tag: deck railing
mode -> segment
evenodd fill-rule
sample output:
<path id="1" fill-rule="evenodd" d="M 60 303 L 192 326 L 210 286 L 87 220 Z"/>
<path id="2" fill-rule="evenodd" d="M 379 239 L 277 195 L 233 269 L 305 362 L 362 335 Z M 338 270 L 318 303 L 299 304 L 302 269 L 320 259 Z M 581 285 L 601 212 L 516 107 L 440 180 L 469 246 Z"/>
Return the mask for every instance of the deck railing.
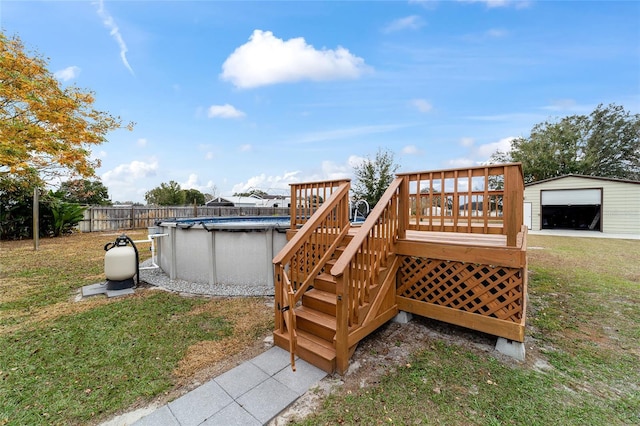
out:
<path id="1" fill-rule="evenodd" d="M 382 284 L 379 280 L 381 269 L 386 265 L 398 236 L 398 204 L 402 179 L 397 177 L 388 188 L 357 233 L 347 246 L 332 268 L 330 274 L 336 278 L 337 312 L 336 341 L 336 360 L 339 371 L 344 371 L 348 362 L 348 349 L 360 339 L 350 339 L 349 333 L 354 330 L 356 325 L 360 327 L 364 326 L 369 318 L 367 312 L 377 312 L 382 299 L 375 299 L 371 293 L 373 289 Z M 385 293 L 378 288 L 376 295 L 383 299 Z M 388 282 L 395 284 L 395 279 Z"/>
<path id="2" fill-rule="evenodd" d="M 405 180 L 403 184 L 402 208 L 404 224 L 408 230 L 498 234 L 507 235 L 507 246 L 515 246 L 517 235 L 523 222 L 523 191 L 524 185 L 521 164 L 500 164 L 461 169 L 457 169 L 423 172 L 402 173 L 397 175 Z"/>
<path id="3" fill-rule="evenodd" d="M 294 308 L 304 293 L 330 257 L 341 239 L 348 231 L 350 226 L 349 217 L 349 181 L 340 181 L 339 187 L 325 186 L 326 190 L 321 190 L 323 197 L 323 202 L 317 209 L 314 216 L 310 219 L 305 221 L 300 229 L 273 260 L 274 265 L 275 297 L 275 309 L 276 327 L 284 334 L 285 330 L 289 333 L 290 349 L 293 364 L 296 338 L 295 333 L 295 320 Z M 305 189 L 300 193 L 317 195 L 319 193 Z M 323 187 L 314 185 L 310 187 L 315 191 Z M 297 185 L 303 187 L 307 185 Z M 292 196 L 294 191 L 292 187 Z"/>
<path id="4" fill-rule="evenodd" d="M 304 224 L 323 203 L 329 199 L 331 195 L 346 183 L 351 182 L 347 179 L 339 180 L 293 184 L 291 186 L 291 208 L 290 212 L 291 218 L 291 229 L 296 229 Z"/>

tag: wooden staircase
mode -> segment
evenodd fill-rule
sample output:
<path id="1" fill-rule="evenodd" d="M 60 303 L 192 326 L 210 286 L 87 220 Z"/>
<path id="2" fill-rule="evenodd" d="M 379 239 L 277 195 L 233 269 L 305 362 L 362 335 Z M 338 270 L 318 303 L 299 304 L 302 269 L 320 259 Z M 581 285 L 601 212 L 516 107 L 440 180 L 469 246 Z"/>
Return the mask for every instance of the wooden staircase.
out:
<path id="1" fill-rule="evenodd" d="M 294 308 L 295 319 L 295 354 L 300 358 L 330 373 L 336 371 L 336 350 L 337 306 L 338 298 L 336 292 L 337 280 L 330 272 L 353 238 L 357 233 L 358 228 L 353 228 L 349 234 L 345 235 L 338 246 L 313 280 L 313 284 L 303 293 L 301 298 Z M 372 306 L 371 302 L 377 297 L 389 272 L 389 268 L 385 265 L 392 262 L 394 255 L 389 255 L 385 263 L 376 270 L 376 285 L 371 287 L 363 303 L 358 309 L 358 317 L 364 318 Z M 288 350 L 290 346 L 290 332 L 285 326 L 285 330 L 275 330 L 273 334 L 275 344 Z M 357 342 L 348 348 L 348 357 L 350 358 L 357 346 Z M 368 259 L 377 257 L 377 253 L 364 253 L 363 257 Z M 352 331 L 358 328 L 356 324 L 348 328 Z M 369 264 L 372 262 L 363 262 Z"/>
<path id="2" fill-rule="evenodd" d="M 322 272 L 316 276 L 311 287 L 303 294 L 300 303 L 294 308 L 296 319 L 296 354 L 302 359 L 328 372 L 336 371 L 336 357 L 335 340 L 337 323 L 336 318 L 337 311 L 336 280 L 332 275 L 324 270 L 330 270 L 346 246 L 342 245 L 335 250 L 330 260 L 326 262 Z M 277 329 L 274 333 L 274 342 L 278 347 L 289 348 L 290 330 L 281 332 Z M 344 238 L 344 244 L 349 242 L 351 237 Z"/>

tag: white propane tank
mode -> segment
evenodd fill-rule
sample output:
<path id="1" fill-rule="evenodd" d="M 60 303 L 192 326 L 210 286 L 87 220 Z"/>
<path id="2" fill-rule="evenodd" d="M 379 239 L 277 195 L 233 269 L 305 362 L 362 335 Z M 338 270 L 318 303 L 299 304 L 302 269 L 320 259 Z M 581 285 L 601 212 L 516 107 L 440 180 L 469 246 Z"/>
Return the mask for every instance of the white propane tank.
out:
<path id="1" fill-rule="evenodd" d="M 104 268 L 107 280 L 122 281 L 134 277 L 136 273 L 136 255 L 135 250 L 132 246 L 126 245 L 128 246 L 115 246 L 106 252 L 104 262 Z"/>

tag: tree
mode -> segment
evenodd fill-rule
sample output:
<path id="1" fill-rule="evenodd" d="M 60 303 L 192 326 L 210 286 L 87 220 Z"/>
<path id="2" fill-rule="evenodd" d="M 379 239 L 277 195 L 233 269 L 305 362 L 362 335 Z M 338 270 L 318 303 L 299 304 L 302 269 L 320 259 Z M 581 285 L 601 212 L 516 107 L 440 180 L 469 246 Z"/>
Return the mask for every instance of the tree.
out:
<path id="1" fill-rule="evenodd" d="M 69 203 L 55 198 L 50 204 L 51 211 L 53 219 L 53 236 L 57 237 L 72 232 L 75 227 L 84 217 L 84 211 L 87 209 L 77 204 Z"/>
<path id="2" fill-rule="evenodd" d="M 372 209 L 382 196 L 385 191 L 394 179 L 394 173 L 398 170 L 399 165 L 394 163 L 393 153 L 387 150 L 378 149 L 374 161 L 367 157 L 360 165 L 354 167 L 354 173 L 356 180 L 354 184 L 353 191 L 354 198 L 358 200 L 364 199 Z"/>
<path id="3" fill-rule="evenodd" d="M 100 163 L 90 158 L 91 147 L 106 142 L 106 133 L 122 127 L 120 118 L 93 108 L 94 94 L 89 91 L 84 91 L 74 86 L 63 88 L 47 68 L 47 60 L 38 54 L 27 53 L 23 44 L 18 37 L 9 38 L 0 32 L 0 135 L 0 173 L 3 177 L 9 174 L 15 176 L 29 174 L 35 169 L 42 182 L 49 181 L 52 177 L 67 174 L 92 177 Z M 130 123 L 126 127 L 130 130 L 134 124 Z"/>
<path id="4" fill-rule="evenodd" d="M 145 193 L 145 199 L 148 204 L 157 205 L 185 205 L 185 193 L 177 182 L 171 180 L 168 184 L 162 183 L 157 187 Z"/>
<path id="5" fill-rule="evenodd" d="M 0 180 L 0 239 L 16 239 L 27 238 L 31 235 L 32 221 L 32 202 L 34 191 L 40 183 L 40 178 L 34 170 L 30 173 L 26 173 L 18 176 L 3 176 Z"/>
<path id="6" fill-rule="evenodd" d="M 32 210 L 34 189 L 38 188 L 40 179 L 33 169 L 30 174 L 24 174 L 16 176 L 6 176 L 0 180 L 0 239 L 20 239 L 33 237 L 32 226 Z M 71 232 L 76 225 L 83 219 L 84 208 L 76 204 L 67 202 L 60 198 L 59 192 L 46 191 L 41 193 L 39 198 L 40 210 L 39 224 L 40 236 L 57 236 Z"/>
<path id="7" fill-rule="evenodd" d="M 532 130 L 530 136 L 517 138 L 511 142 L 511 149 L 509 153 L 497 152 L 492 155 L 491 162 L 509 162 L 513 161 L 522 163 L 526 183 L 537 181 L 568 174 L 577 174 L 636 180 L 640 180 L 640 114 L 631 114 L 622 107 L 612 104 L 606 107 L 601 104 L 588 116 L 576 115 L 563 118 L 558 122 L 546 122 L 535 125 Z"/>
<path id="8" fill-rule="evenodd" d="M 100 180 L 78 179 L 63 182 L 55 195 L 67 202 L 72 203 L 90 205 L 110 205 L 111 203 L 109 199 L 108 190 Z"/>
<path id="9" fill-rule="evenodd" d="M 185 195 L 185 203 L 188 204 L 192 204 L 201 205 L 205 204 L 205 196 L 203 193 L 196 189 L 185 189 L 183 191 Z"/>

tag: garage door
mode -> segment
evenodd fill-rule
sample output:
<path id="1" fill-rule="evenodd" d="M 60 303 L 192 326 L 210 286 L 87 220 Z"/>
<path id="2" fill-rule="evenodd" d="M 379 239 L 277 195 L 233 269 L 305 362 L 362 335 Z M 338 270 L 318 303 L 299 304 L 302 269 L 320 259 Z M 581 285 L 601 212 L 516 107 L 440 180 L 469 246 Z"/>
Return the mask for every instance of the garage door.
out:
<path id="1" fill-rule="evenodd" d="M 579 190 L 544 190 L 541 194 L 541 204 L 543 205 L 601 205 L 601 189 L 581 189 Z"/>
<path id="2" fill-rule="evenodd" d="M 601 231 L 602 195 L 602 189 L 598 188 L 596 189 L 554 190 L 545 190 L 541 191 L 541 229 L 567 229 Z"/>

